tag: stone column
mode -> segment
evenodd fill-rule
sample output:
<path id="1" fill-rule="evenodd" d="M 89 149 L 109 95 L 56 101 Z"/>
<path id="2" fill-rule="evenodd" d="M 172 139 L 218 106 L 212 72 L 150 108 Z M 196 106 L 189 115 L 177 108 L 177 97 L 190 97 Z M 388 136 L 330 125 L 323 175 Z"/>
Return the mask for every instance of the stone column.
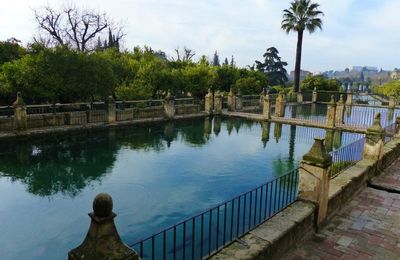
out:
<path id="1" fill-rule="evenodd" d="M 14 118 L 15 126 L 16 130 L 21 131 L 26 130 L 27 128 L 27 116 L 26 105 L 22 98 L 21 94 L 22 93 L 18 92 L 16 101 L 13 103 L 14 113 Z"/>
<path id="2" fill-rule="evenodd" d="M 376 161 L 381 160 L 383 153 L 385 131 L 381 126 L 380 119 L 381 121 L 381 114 L 377 113 L 374 118 L 374 122 L 372 126 L 371 127 L 367 129 L 366 137 L 366 141 L 364 145 L 363 154 L 363 159 L 368 159 Z"/>
<path id="3" fill-rule="evenodd" d="M 394 96 L 390 96 L 389 99 L 389 109 L 394 109 L 396 107 L 397 103 L 396 98 Z"/>
<path id="4" fill-rule="evenodd" d="M 310 201 L 318 204 L 317 225 L 320 225 L 326 217 L 329 197 L 329 169 L 332 163 L 332 159 L 325 149 L 324 140 L 325 139 L 315 138 L 315 141 L 309 152 L 304 155 L 300 165 L 299 176 L 300 174 L 299 187 L 299 197 L 304 200 Z"/>
<path id="5" fill-rule="evenodd" d="M 263 110 L 264 98 L 264 97 L 266 94 L 266 92 L 264 88 L 263 90 L 260 94 L 259 103 L 259 107 L 262 111 Z"/>
<path id="6" fill-rule="evenodd" d="M 396 117 L 395 126 L 395 130 L 394 137 L 396 138 L 400 138 L 400 116 L 398 116 Z"/>
<path id="7" fill-rule="evenodd" d="M 208 89 L 208 92 L 206 96 L 205 97 L 205 112 L 209 115 L 211 115 L 213 112 L 212 101 L 213 95 L 212 97 L 211 89 Z"/>
<path id="8" fill-rule="evenodd" d="M 326 125 L 333 128 L 335 125 L 336 108 L 336 104 L 334 100 L 334 96 L 332 94 L 330 102 L 328 104 L 326 120 Z"/>
<path id="9" fill-rule="evenodd" d="M 318 96 L 316 88 L 315 87 L 312 93 L 312 103 L 316 103 L 317 102 L 317 98 Z"/>
<path id="10" fill-rule="evenodd" d="M 123 243 L 117 231 L 114 221 L 116 214 L 112 211 L 113 207 L 113 202 L 111 196 L 105 193 L 100 193 L 95 198 L 93 202 L 93 212 L 89 214 L 91 222 L 87 235 L 82 244 L 68 253 L 68 260 L 92 259 L 137 260 L 140 259 L 139 255 L 132 249 Z"/>
<path id="11" fill-rule="evenodd" d="M 116 121 L 116 104 L 114 98 L 111 96 L 109 96 L 106 101 L 106 123 L 112 123 Z"/>
<path id="12" fill-rule="evenodd" d="M 269 120 L 271 117 L 271 105 L 270 98 L 269 94 L 266 94 L 263 99 L 263 115 L 264 119 Z"/>
<path id="13" fill-rule="evenodd" d="M 351 106 L 353 102 L 353 93 L 350 91 L 348 91 L 347 94 L 346 105 Z"/>
<path id="14" fill-rule="evenodd" d="M 275 108 L 275 116 L 280 117 L 284 117 L 285 109 L 285 98 L 282 92 L 280 92 L 277 97 L 276 99 Z"/>
<path id="15" fill-rule="evenodd" d="M 235 102 L 234 104 L 235 100 L 234 95 L 232 89 L 230 89 L 230 91 L 228 95 L 227 100 L 228 111 L 235 111 Z"/>
<path id="16" fill-rule="evenodd" d="M 235 110 L 237 111 L 241 111 L 243 109 L 242 96 L 240 89 L 239 89 L 236 94 L 235 97 Z"/>
<path id="17" fill-rule="evenodd" d="M 214 109 L 215 109 L 214 111 L 216 115 L 221 115 L 222 113 L 222 106 L 223 98 L 220 92 L 221 91 L 217 91 L 214 96 Z"/>
<path id="18" fill-rule="evenodd" d="M 167 95 L 164 100 L 164 114 L 167 119 L 173 119 L 175 115 L 176 110 L 175 105 L 175 99 L 173 95 L 168 91 Z"/>
<path id="19" fill-rule="evenodd" d="M 297 103 L 303 103 L 303 93 L 302 92 L 298 92 L 297 95 Z"/>
<path id="20" fill-rule="evenodd" d="M 335 125 L 342 125 L 344 122 L 344 118 L 345 106 L 343 98 L 343 96 L 341 93 L 339 101 L 337 102 L 336 109 L 335 121 Z"/>

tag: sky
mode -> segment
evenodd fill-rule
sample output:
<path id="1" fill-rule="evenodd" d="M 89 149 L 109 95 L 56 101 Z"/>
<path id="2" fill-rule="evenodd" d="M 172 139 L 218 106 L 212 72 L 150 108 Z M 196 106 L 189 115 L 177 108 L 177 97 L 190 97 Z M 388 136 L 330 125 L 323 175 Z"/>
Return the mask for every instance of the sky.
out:
<path id="1" fill-rule="evenodd" d="M 217 49 L 221 60 L 233 56 L 238 66 L 252 65 L 255 60 L 261 60 L 266 48 L 273 46 L 278 49 L 283 60 L 289 63 L 288 69 L 293 70 L 297 37 L 295 33 L 287 34 L 281 30 L 282 10 L 288 7 L 291 1 L 283 0 L 89 0 L 75 0 L 73 3 L 79 7 L 93 9 L 105 12 L 116 21 L 124 25 L 126 35 L 123 46 L 129 50 L 136 46 L 150 46 L 156 50 L 164 50 L 168 56 L 174 56 L 174 49 L 186 46 L 196 52 L 196 58 L 205 55 L 211 58 Z M 305 33 L 303 45 L 302 69 L 318 72 L 328 70 L 342 70 L 353 65 L 372 66 L 389 70 L 400 66 L 400 34 L 399 30 L 400 18 L 400 0 L 313 0 L 320 4 L 320 10 L 325 13 L 323 29 L 312 34 Z M 62 0 L 1 0 L 0 22 L 3 26 L 0 31 L 0 41 L 13 37 L 20 39 L 25 44 L 31 41 L 38 31 L 32 10 L 47 4 L 56 7 L 60 7 L 72 2 Z"/>

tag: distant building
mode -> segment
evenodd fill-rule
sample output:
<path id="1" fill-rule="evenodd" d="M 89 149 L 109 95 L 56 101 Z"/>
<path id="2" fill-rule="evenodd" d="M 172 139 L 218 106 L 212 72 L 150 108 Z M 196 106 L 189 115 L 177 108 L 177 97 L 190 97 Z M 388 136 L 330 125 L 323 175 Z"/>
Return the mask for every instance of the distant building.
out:
<path id="1" fill-rule="evenodd" d="M 391 71 L 390 78 L 396 80 L 400 79 L 400 70 L 396 68 L 392 73 Z"/>
<path id="2" fill-rule="evenodd" d="M 302 80 L 306 77 L 310 75 L 311 75 L 313 74 L 309 71 L 301 70 L 300 73 L 300 80 Z M 290 80 L 294 80 L 294 71 L 291 71 L 289 77 Z"/>
<path id="3" fill-rule="evenodd" d="M 353 71 L 360 72 L 364 71 L 373 72 L 378 72 L 378 68 L 377 67 L 367 66 L 352 66 L 351 69 Z"/>

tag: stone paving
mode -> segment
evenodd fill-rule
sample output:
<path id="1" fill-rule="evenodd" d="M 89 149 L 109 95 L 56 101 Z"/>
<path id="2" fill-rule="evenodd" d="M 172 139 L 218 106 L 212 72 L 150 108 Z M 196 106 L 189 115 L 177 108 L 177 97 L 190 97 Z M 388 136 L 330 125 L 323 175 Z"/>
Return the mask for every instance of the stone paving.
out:
<path id="1" fill-rule="evenodd" d="M 287 259 L 400 259 L 400 194 L 385 191 L 368 187 L 355 196 L 343 210 L 339 213 L 316 235 L 311 239 L 305 242 L 287 257 Z M 374 180 L 374 184 L 388 186 L 396 190 L 400 189 L 400 161 L 399 159 L 386 170 L 382 176 Z"/>

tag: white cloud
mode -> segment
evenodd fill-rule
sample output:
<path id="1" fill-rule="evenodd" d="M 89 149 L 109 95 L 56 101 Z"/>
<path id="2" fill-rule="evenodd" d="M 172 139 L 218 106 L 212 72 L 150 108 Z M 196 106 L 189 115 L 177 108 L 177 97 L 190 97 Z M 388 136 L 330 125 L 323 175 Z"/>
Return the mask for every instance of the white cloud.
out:
<path id="1" fill-rule="evenodd" d="M 186 46 L 195 50 L 197 54 L 211 56 L 215 50 L 219 51 L 222 59 L 234 55 L 238 64 L 244 66 L 250 64 L 260 58 L 267 47 L 276 46 L 285 60 L 289 62 L 289 68 L 293 67 L 295 55 L 296 39 L 295 34 L 286 35 L 280 28 L 282 10 L 289 6 L 290 1 L 264 0 L 233 0 L 229 1 L 215 0 L 196 1 L 192 0 L 117 0 L 111 1 L 87 0 L 83 1 L 75 1 L 77 5 L 104 11 L 116 20 L 124 22 L 127 34 L 125 45 L 130 48 L 136 45 L 148 45 L 156 49 L 162 49 L 171 55 L 174 48 Z M 311 70 L 342 69 L 353 64 L 378 66 L 390 69 L 398 65 L 400 59 L 397 45 L 400 39 L 398 31 L 400 3 L 395 0 L 372 1 L 368 0 L 318 0 L 325 14 L 323 31 L 311 35 L 305 34 L 302 67 Z M 37 31 L 30 6 L 34 8 L 48 2 L 53 5 L 62 5 L 67 2 L 60 0 L 23 0 L 3 1 L 0 16 L 0 23 L 4 25 L 0 33 L 0 39 L 15 37 L 27 43 Z"/>

